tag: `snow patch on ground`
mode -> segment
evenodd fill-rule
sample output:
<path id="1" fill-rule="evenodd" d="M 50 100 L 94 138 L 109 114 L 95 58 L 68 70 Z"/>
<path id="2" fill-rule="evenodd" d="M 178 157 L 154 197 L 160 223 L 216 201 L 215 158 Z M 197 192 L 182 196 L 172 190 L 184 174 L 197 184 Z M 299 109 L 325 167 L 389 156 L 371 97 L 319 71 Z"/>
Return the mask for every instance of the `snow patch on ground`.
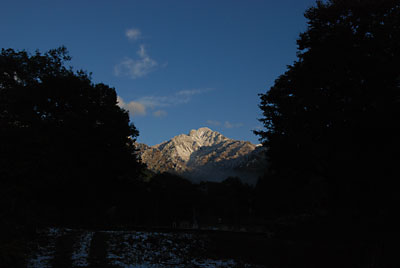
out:
<path id="1" fill-rule="evenodd" d="M 34 253 L 30 257 L 28 261 L 27 268 L 48 268 L 52 267 L 51 262 L 54 258 L 55 252 L 55 245 L 56 239 L 64 234 L 66 231 L 59 228 L 47 228 L 39 233 L 39 237 L 43 238 L 46 243 L 41 243 L 41 241 L 37 241 L 36 245 L 33 245 L 36 249 Z"/>
<path id="2" fill-rule="evenodd" d="M 198 258 L 193 260 L 193 251 L 201 251 L 204 246 L 204 242 L 191 234 L 177 233 L 140 232 L 139 232 L 118 234 L 112 237 L 109 243 L 109 252 L 108 257 L 110 264 L 126 268 L 128 267 L 153 268 L 173 267 L 180 268 L 191 267 L 222 268 L 235 267 L 236 263 L 234 260 L 217 260 Z"/>
<path id="3" fill-rule="evenodd" d="M 74 250 L 71 257 L 73 265 L 74 266 L 80 267 L 84 267 L 89 265 L 88 260 L 89 251 L 94 232 L 83 232 L 73 246 Z"/>
<path id="4" fill-rule="evenodd" d="M 244 267 L 248 268 L 253 267 L 261 267 L 243 263 L 239 263 L 232 259 L 210 259 L 205 252 L 206 244 L 206 238 L 198 234 L 167 232 L 113 231 L 100 231 L 108 234 L 107 245 L 107 254 L 105 264 L 123 268 L 169 268 L 173 267 L 178 268 L 194 267 L 201 268 L 221 268 Z M 45 268 L 52 267 L 52 263 L 56 252 L 56 240 L 61 236 L 69 234 L 73 232 L 77 235 L 72 247 L 72 254 L 71 259 L 73 267 L 90 267 L 89 255 L 92 241 L 95 231 L 75 230 L 71 230 L 55 228 L 49 228 L 38 233 L 38 240 L 32 246 L 33 252 L 29 259 L 27 268 Z"/>

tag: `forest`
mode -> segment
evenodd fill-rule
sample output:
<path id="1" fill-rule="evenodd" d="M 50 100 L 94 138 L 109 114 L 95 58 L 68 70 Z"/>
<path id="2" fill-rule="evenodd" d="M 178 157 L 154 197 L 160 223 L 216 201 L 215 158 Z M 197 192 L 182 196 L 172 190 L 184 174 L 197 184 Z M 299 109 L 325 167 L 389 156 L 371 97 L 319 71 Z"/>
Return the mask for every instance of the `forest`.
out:
<path id="1" fill-rule="evenodd" d="M 152 174 L 141 162 L 134 144 L 140 132 L 130 120 L 128 112 L 117 105 L 116 89 L 104 84 L 92 82 L 91 73 L 67 66 L 70 57 L 66 48 L 61 47 L 44 52 L 30 53 L 24 50 L 1 49 L 0 58 L 0 267 L 25 267 L 26 241 L 33 239 L 38 229 L 53 226 L 73 228 L 133 230 L 137 228 L 178 229 L 212 229 L 273 234 L 273 242 L 267 246 L 254 241 L 254 245 L 274 250 L 280 256 L 290 258 L 294 252 L 302 252 L 305 242 L 313 244 L 305 254 L 308 267 L 331 267 L 328 260 L 319 260 L 314 263 L 310 254 L 322 244 L 340 253 L 339 243 L 347 240 L 357 251 L 366 245 L 374 250 L 355 256 L 343 254 L 335 266 L 349 260 L 349 267 L 397 267 L 399 261 L 395 253 L 396 244 L 399 240 L 398 215 L 400 200 L 397 181 L 399 177 L 398 161 L 400 129 L 400 2 L 395 0 L 331 0 L 319 1 L 305 12 L 308 28 L 297 39 L 297 58 L 264 94 L 260 94 L 261 122 L 265 128 L 255 131 L 266 150 L 268 165 L 255 186 L 244 184 L 236 177 L 230 177 L 221 183 L 203 182 L 197 185 L 172 173 Z M 282 241 L 297 241 L 287 256 Z M 253 251 L 262 254 L 263 248 Z M 291 266 L 287 263 L 277 267 Z M 303 262 L 294 267 L 303 267 Z"/>

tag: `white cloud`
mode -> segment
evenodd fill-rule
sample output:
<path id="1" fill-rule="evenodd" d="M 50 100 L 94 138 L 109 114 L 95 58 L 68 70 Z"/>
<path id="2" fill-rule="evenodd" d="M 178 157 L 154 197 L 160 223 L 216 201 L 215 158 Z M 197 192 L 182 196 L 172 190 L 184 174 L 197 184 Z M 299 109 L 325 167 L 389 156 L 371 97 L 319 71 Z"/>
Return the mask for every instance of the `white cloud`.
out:
<path id="1" fill-rule="evenodd" d="M 167 115 L 167 112 L 163 110 L 156 110 L 158 111 L 154 111 L 153 114 L 155 117 L 163 117 Z"/>
<path id="2" fill-rule="evenodd" d="M 212 126 L 222 126 L 222 127 L 227 129 L 238 128 L 243 126 L 243 123 L 232 123 L 228 121 L 226 121 L 222 124 L 220 121 L 212 120 L 207 120 L 206 123 Z"/>
<path id="3" fill-rule="evenodd" d="M 221 124 L 221 122 L 213 120 L 207 120 L 206 123 L 213 126 L 220 126 Z"/>
<path id="4" fill-rule="evenodd" d="M 135 28 L 130 28 L 132 29 L 127 29 L 125 33 L 126 37 L 131 40 L 139 40 L 137 39 L 141 38 L 141 31 L 139 29 Z"/>
<path id="5" fill-rule="evenodd" d="M 189 96 L 201 94 L 212 90 L 211 88 L 207 88 L 205 89 L 196 89 L 186 90 L 182 90 L 176 93 L 176 95 L 181 96 Z"/>
<path id="6" fill-rule="evenodd" d="M 137 100 L 138 102 L 142 103 L 147 107 L 149 107 L 153 109 L 159 107 L 167 107 L 179 105 L 188 103 L 192 100 L 193 96 L 201 94 L 209 91 L 213 89 L 193 89 L 191 90 L 184 90 L 176 92 L 168 96 L 144 96 Z"/>
<path id="7" fill-rule="evenodd" d="M 147 106 L 153 109 L 159 107 L 167 107 L 174 106 L 187 103 L 192 99 L 187 97 L 183 98 L 180 98 L 175 95 L 170 95 L 172 96 L 146 96 L 139 99 L 137 100 Z"/>
<path id="8" fill-rule="evenodd" d="M 153 71 L 157 68 L 158 64 L 154 59 L 150 58 L 145 49 L 144 45 L 140 45 L 140 47 L 137 53 L 139 57 L 138 59 L 134 59 L 127 57 L 122 61 L 114 67 L 114 72 L 116 76 L 123 75 L 127 75 L 134 79 L 144 76 Z"/>
<path id="9" fill-rule="evenodd" d="M 125 103 L 123 99 L 119 96 L 117 98 L 118 105 L 122 108 L 128 110 L 131 115 L 133 116 L 142 115 L 146 115 L 146 107 L 142 103 L 134 101 L 128 102 L 130 103 Z"/>
<path id="10" fill-rule="evenodd" d="M 232 123 L 228 121 L 225 121 L 224 123 L 224 127 L 229 129 L 234 128 L 238 128 L 243 126 L 243 124 L 241 123 Z"/>
<path id="11" fill-rule="evenodd" d="M 192 100 L 193 96 L 212 90 L 213 89 L 194 89 L 190 90 L 185 90 L 179 91 L 167 96 L 145 96 L 130 102 L 126 104 L 123 99 L 118 96 L 118 105 L 123 108 L 130 111 L 131 116 L 146 115 L 146 111 L 149 109 L 154 110 L 153 116 L 158 117 L 163 117 L 167 115 L 167 113 L 163 108 L 175 106 L 188 103 Z"/>

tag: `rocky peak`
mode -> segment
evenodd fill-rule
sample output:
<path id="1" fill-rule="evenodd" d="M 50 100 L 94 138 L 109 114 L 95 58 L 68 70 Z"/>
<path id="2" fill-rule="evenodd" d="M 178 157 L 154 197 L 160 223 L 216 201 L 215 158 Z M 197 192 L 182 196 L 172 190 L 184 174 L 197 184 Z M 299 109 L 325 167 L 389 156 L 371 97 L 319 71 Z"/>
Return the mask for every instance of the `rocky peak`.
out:
<path id="1" fill-rule="evenodd" d="M 212 130 L 206 127 L 202 127 L 197 130 L 191 130 L 188 136 L 195 142 L 200 146 L 211 146 L 221 142 L 221 141 L 228 140 L 228 139 L 218 132 Z"/>
<path id="2" fill-rule="evenodd" d="M 180 161 L 187 162 L 189 161 L 192 154 L 198 150 L 203 147 L 208 147 L 213 146 L 220 143 L 224 141 L 230 140 L 221 134 L 206 127 L 203 127 L 196 130 L 191 130 L 188 135 L 184 134 L 179 135 L 174 137 L 169 141 L 167 141 L 155 146 L 154 147 L 161 151 L 168 152 L 168 154 Z"/>
<path id="3" fill-rule="evenodd" d="M 196 138 L 209 137 L 213 133 L 215 132 L 206 127 L 204 127 L 197 129 L 198 130 L 193 129 L 190 131 L 189 136 Z"/>
<path id="4" fill-rule="evenodd" d="M 190 177 L 196 180 L 217 180 L 224 179 L 230 175 L 238 175 L 238 172 L 233 170 L 247 165 L 249 160 L 253 158 L 253 153 L 257 146 L 248 142 L 235 140 L 227 138 L 220 133 L 212 130 L 206 127 L 203 127 L 196 130 L 194 129 L 187 134 L 182 134 L 174 137 L 170 140 L 151 147 L 138 146 L 141 152 L 142 161 L 152 170 L 156 172 L 165 172 L 163 171 L 173 172 Z"/>

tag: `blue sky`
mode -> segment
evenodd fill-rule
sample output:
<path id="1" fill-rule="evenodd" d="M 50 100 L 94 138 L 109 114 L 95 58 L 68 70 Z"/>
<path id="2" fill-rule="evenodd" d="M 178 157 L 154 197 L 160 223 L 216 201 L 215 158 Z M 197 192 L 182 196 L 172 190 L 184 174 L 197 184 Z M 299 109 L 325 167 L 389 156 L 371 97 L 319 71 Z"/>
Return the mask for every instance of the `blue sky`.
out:
<path id="1" fill-rule="evenodd" d="M 33 1 L 3 0 L 1 4 L 0 29 L 0 43 L 3 48 L 23 49 L 32 52 L 37 49 L 43 51 L 65 45 L 73 58 L 71 64 L 76 69 L 91 71 L 94 82 L 102 82 L 115 88 L 120 98 L 120 105 L 130 110 L 131 119 L 141 133 L 137 141 L 152 145 L 156 144 L 182 133 L 205 126 L 220 132 L 228 137 L 258 143 L 258 138 L 251 132 L 262 125 L 256 120 L 261 116 L 258 94 L 266 92 L 273 84 L 274 80 L 296 59 L 296 40 L 300 32 L 306 30 L 306 21 L 303 16 L 304 10 L 314 4 L 315 0 L 240 0 L 185 0 L 107 1 L 71 0 Z"/>

